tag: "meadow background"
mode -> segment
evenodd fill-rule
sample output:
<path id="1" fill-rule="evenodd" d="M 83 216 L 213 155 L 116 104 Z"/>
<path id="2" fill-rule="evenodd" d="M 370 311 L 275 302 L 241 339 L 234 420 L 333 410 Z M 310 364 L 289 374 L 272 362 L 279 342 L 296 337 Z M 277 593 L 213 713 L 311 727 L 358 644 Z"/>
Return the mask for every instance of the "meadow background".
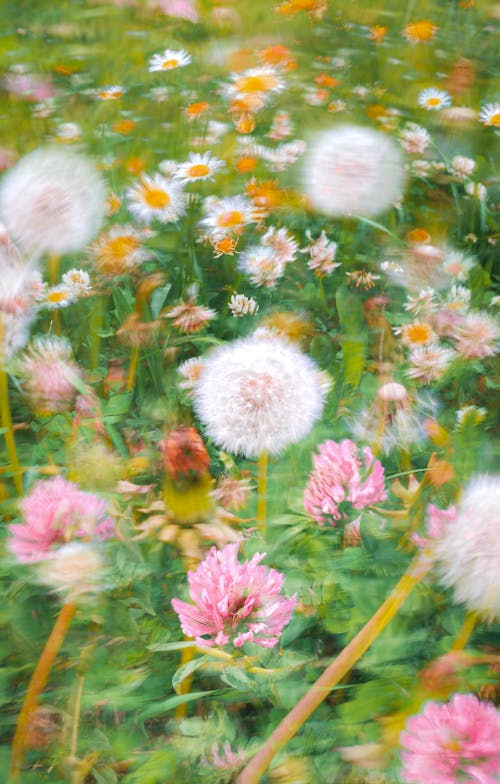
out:
<path id="1" fill-rule="evenodd" d="M 11 526 L 23 522 L 21 502 L 41 482 L 59 476 L 107 502 L 115 533 L 99 544 L 99 578 L 82 591 L 46 685 L 24 729 L 22 773 L 11 781 L 83 784 L 231 783 L 309 687 L 378 609 L 420 550 L 432 561 L 426 525 L 428 503 L 443 509 L 458 504 L 470 480 L 482 475 L 484 491 L 476 515 L 491 539 L 462 571 L 487 580 L 498 564 L 486 560 L 499 542 L 497 458 L 498 404 L 497 344 L 499 179 L 495 166 L 500 112 L 495 91 L 499 5 L 481 0 L 354 2 L 147 2 L 16 2 L 1 2 L 0 165 L 4 177 L 30 152 L 45 145 L 91 159 L 107 191 L 98 228 L 79 249 L 55 254 L 42 246 L 17 256 L 5 231 L 1 244 L 0 314 L 12 313 L 12 263 L 39 269 L 45 284 L 30 302 L 26 340 L 2 356 L 2 436 L 0 440 L 0 512 L 2 516 L 1 701 L 0 780 L 8 780 L 11 744 L 29 681 L 69 590 L 14 555 Z M 389 625 L 273 760 L 261 780 L 281 784 L 396 784 L 403 779 L 400 733 L 427 700 L 445 701 L 458 692 L 498 701 L 498 588 L 475 608 L 473 589 L 443 584 L 433 572 L 418 583 Z M 255 460 L 218 445 L 193 409 L 196 360 L 259 329 L 309 355 L 322 372 L 323 411 L 306 436 L 268 460 L 266 491 Z M 185 638 L 171 600 L 188 600 L 187 576 L 211 550 L 240 540 L 240 562 L 265 551 L 263 564 L 285 574 L 284 596 L 298 595 L 294 612 L 275 645 L 195 647 Z M 405 162 L 403 197 L 362 214 L 327 215 L 311 202 L 314 178 L 307 168 L 319 133 L 347 124 L 371 129 L 391 140 Z M 318 521 L 304 506 L 304 493 L 319 444 L 347 439 L 371 449 L 384 468 L 386 498 L 355 508 L 345 500 L 340 517 Z M 184 180 L 185 203 L 174 220 L 134 211 L 131 190 L 151 175 L 169 178 L 191 154 L 208 152 L 222 163 L 210 179 Z M 271 227 L 285 231 L 291 258 L 257 272 L 241 261 Z M 232 231 L 212 232 L 206 220 L 221 198 L 244 196 L 248 217 Z M 281 84 L 279 89 L 235 92 L 235 75 L 262 68 Z M 186 65 L 151 72 L 150 59 L 168 49 L 192 58 Z M 310 248 L 323 232 L 330 243 L 331 265 L 314 266 Z M 422 367 L 417 351 L 430 343 L 449 353 Z M 443 106 L 429 108 L 418 99 L 428 87 L 444 92 Z M 129 246 L 110 244 L 111 227 L 127 227 Z M 77 294 L 62 277 L 70 270 L 84 271 Z M 44 354 L 42 337 L 67 341 L 64 349 Z M 425 261 L 428 247 L 437 249 L 439 272 Z M 377 392 L 386 384 L 400 385 L 385 400 Z M 412 41 L 406 26 L 423 22 Z M 23 219 L 23 198 L 18 194 L 18 225 Z M 235 293 L 246 298 L 229 308 Z M 433 307 L 423 295 L 433 288 Z"/>

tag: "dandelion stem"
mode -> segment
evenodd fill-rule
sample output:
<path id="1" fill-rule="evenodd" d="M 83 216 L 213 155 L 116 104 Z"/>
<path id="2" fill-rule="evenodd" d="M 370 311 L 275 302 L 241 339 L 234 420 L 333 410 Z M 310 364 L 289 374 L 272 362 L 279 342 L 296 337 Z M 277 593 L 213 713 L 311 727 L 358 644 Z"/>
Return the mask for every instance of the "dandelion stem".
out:
<path id="1" fill-rule="evenodd" d="M 478 621 L 478 614 L 470 610 L 466 615 L 464 622 L 451 648 L 452 651 L 460 651 L 464 649 Z"/>
<path id="2" fill-rule="evenodd" d="M 237 784 L 256 784 L 269 765 L 275 755 L 299 730 L 308 718 L 329 694 L 331 690 L 346 674 L 366 651 L 395 615 L 412 590 L 423 578 L 433 565 L 431 560 L 419 555 L 410 564 L 407 570 L 388 597 L 373 616 L 329 666 L 294 707 L 285 717 L 256 754 L 245 767 L 237 780 Z"/>
<path id="3" fill-rule="evenodd" d="M 104 323 L 103 302 L 102 297 L 99 296 L 95 297 L 90 317 L 90 338 L 91 342 L 90 351 L 90 366 L 93 371 L 98 367 L 101 336 L 99 335 Z"/>
<path id="4" fill-rule="evenodd" d="M 60 260 L 60 256 L 56 254 L 50 254 L 48 258 L 48 263 L 49 281 L 51 286 L 56 285 L 59 276 Z"/>
<path id="5" fill-rule="evenodd" d="M 264 536 L 266 529 L 267 505 L 267 473 L 268 457 L 267 452 L 263 452 L 258 458 L 257 469 L 258 480 L 257 493 L 257 526 L 260 533 Z"/>
<path id="6" fill-rule="evenodd" d="M 38 705 L 38 700 L 48 681 L 51 669 L 67 633 L 69 626 L 77 608 L 75 603 L 67 603 L 62 606 L 53 628 L 40 657 L 30 680 L 22 708 L 19 714 L 12 745 L 12 752 L 8 783 L 13 784 L 19 781 L 26 742 L 26 736 L 29 730 L 30 720 Z"/>
<path id="7" fill-rule="evenodd" d="M 2 320 L 0 315 L 0 420 L 1 426 L 4 432 L 5 443 L 16 490 L 19 496 L 23 495 L 22 472 L 17 455 L 10 405 L 8 391 L 8 377 L 5 368 L 4 343 Z"/>

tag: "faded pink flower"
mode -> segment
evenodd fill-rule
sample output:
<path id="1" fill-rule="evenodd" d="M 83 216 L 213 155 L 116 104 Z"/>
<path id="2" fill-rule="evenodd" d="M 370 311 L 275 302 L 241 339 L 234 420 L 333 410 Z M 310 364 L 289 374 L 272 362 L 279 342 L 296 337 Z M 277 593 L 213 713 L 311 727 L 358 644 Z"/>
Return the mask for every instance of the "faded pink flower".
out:
<path id="1" fill-rule="evenodd" d="M 498 322 L 494 317 L 483 311 L 468 313 L 464 318 L 453 336 L 456 340 L 455 347 L 458 352 L 464 357 L 472 359 L 492 356 L 497 352 L 500 335 L 500 326 Z"/>
<path id="2" fill-rule="evenodd" d="M 78 366 L 71 357 L 71 345 L 65 340 L 55 336 L 39 336 L 34 339 L 30 348 L 19 362 L 19 371 L 24 379 L 24 386 L 31 403 L 39 413 L 49 414 L 67 410 L 73 402 L 77 393 L 77 387 L 81 379 L 81 372 Z"/>
<path id="3" fill-rule="evenodd" d="M 114 521 L 108 515 L 108 505 L 107 501 L 93 494 L 81 491 L 75 484 L 60 477 L 39 481 L 20 505 L 24 522 L 8 526 L 11 536 L 7 546 L 20 563 L 34 563 L 50 558 L 55 546 L 60 546 L 76 538 L 87 540 L 96 539 L 101 540 L 109 538 L 114 535 Z"/>
<path id="4" fill-rule="evenodd" d="M 149 7 L 157 9 L 161 11 L 166 15 L 175 18 L 184 19 L 196 23 L 199 17 L 194 3 L 190 0 L 150 0 Z"/>
<path id="5" fill-rule="evenodd" d="M 421 713 L 410 718 L 401 736 L 403 769 L 402 774 L 403 781 L 412 784 L 456 784 L 493 784 L 499 780 L 500 768 L 500 714 L 492 703 L 478 700 L 473 694 L 454 694 L 449 703 L 428 702 Z"/>
<path id="6" fill-rule="evenodd" d="M 432 504 L 427 505 L 427 537 L 422 537 L 416 532 L 410 537 L 413 542 L 419 549 L 433 551 L 433 546 L 443 535 L 448 524 L 456 520 L 456 508 L 452 506 L 444 510 L 440 509 Z"/>
<path id="7" fill-rule="evenodd" d="M 231 770 L 239 768 L 246 760 L 248 756 L 246 752 L 240 749 L 236 752 L 232 751 L 230 743 L 227 742 L 222 745 L 222 749 L 220 752 L 218 746 L 213 746 L 211 762 L 213 766 L 220 769 Z"/>
<path id="8" fill-rule="evenodd" d="M 189 604 L 176 598 L 172 599 L 172 605 L 180 620 L 183 631 L 187 636 L 194 637 L 197 645 L 207 647 L 231 643 L 236 647 L 241 647 L 248 641 L 270 649 L 275 646 L 284 627 L 289 621 L 296 602 L 296 593 L 289 600 L 280 595 L 285 575 L 258 564 L 267 555 L 256 553 L 250 560 L 241 564 L 238 560 L 239 543 L 230 543 L 219 552 L 214 546 L 194 572 L 188 572 L 190 596 L 194 604 Z"/>
<path id="9" fill-rule="evenodd" d="M 328 523 L 335 525 L 334 521 L 346 516 L 338 506 L 347 500 L 354 509 L 362 509 L 369 505 L 386 499 L 387 495 L 384 486 L 384 470 L 380 461 L 376 460 L 369 446 L 363 449 L 364 466 L 358 452 L 358 446 L 348 438 L 339 443 L 329 440 L 319 446 L 319 455 L 313 455 L 314 468 L 309 478 L 304 495 L 304 505 L 307 512 L 320 524 Z"/>
<path id="10" fill-rule="evenodd" d="M 183 302 L 172 308 L 165 315 L 166 318 L 172 319 L 172 323 L 182 332 L 187 334 L 201 330 L 218 314 L 212 309 L 198 305 L 192 301 L 188 302 Z"/>

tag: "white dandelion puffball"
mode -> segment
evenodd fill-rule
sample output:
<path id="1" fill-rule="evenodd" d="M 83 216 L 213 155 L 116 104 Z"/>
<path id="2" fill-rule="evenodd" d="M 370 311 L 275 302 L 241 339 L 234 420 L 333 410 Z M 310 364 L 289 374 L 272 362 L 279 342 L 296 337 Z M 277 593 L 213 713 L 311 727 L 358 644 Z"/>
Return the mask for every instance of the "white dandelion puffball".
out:
<path id="1" fill-rule="evenodd" d="M 436 553 L 441 580 L 445 586 L 453 589 L 456 601 L 465 604 L 469 610 L 476 612 L 491 621 L 500 619 L 500 476 L 478 475 L 472 479 L 464 489 L 462 497 L 457 508 L 456 520 L 449 522 L 436 545 Z"/>
<path id="2" fill-rule="evenodd" d="M 206 432 L 218 446 L 229 452 L 255 458 L 266 452 L 276 456 L 288 446 L 299 441 L 308 434 L 321 414 L 323 402 L 318 368 L 311 359 L 286 340 L 266 334 L 262 337 L 250 336 L 219 347 L 205 358 L 194 392 L 194 407 L 201 421 L 205 424 Z"/>
<path id="3" fill-rule="evenodd" d="M 374 216 L 386 209 L 401 198 L 404 184 L 404 166 L 403 155 L 397 144 L 384 133 L 360 126 L 342 125 L 321 134 L 311 143 L 303 174 L 304 188 L 313 208 L 328 215 L 351 215 Z"/>
<path id="4" fill-rule="evenodd" d="M 26 254 L 40 256 L 45 253 L 62 254 L 80 250 L 95 236 L 104 216 L 106 191 L 104 181 L 92 162 L 85 156 L 61 147 L 45 147 L 36 150 L 22 158 L 15 166 L 6 173 L 0 186 L 0 216 L 9 234 Z"/>

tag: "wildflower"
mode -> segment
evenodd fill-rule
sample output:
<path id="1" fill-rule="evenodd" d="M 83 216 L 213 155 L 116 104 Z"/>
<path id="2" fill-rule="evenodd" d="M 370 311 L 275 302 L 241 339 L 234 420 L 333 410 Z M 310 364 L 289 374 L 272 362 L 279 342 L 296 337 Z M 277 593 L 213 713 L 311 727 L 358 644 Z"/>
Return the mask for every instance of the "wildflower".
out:
<path id="1" fill-rule="evenodd" d="M 163 223 L 175 222 L 184 214 L 186 206 L 186 197 L 180 184 L 165 178 L 158 174 L 152 176 L 142 175 L 139 183 L 128 190 L 127 194 L 130 214 L 147 224 L 156 219 Z"/>
<path id="2" fill-rule="evenodd" d="M 422 154 L 429 145 L 430 143 L 430 135 L 426 129 L 414 123 L 407 123 L 404 129 L 400 132 L 399 139 L 401 145 L 405 151 L 411 154 Z"/>
<path id="3" fill-rule="evenodd" d="M 226 545 L 220 552 L 214 546 L 194 572 L 187 572 L 191 599 L 194 604 L 189 604 L 178 599 L 172 599 L 172 606 L 179 617 L 184 634 L 195 638 L 196 644 L 203 647 L 209 647 L 231 643 L 238 648 L 249 642 L 268 648 L 275 647 L 284 627 L 289 622 L 296 603 L 296 594 L 287 600 L 280 595 L 285 576 L 273 569 L 258 565 L 266 555 L 257 553 L 250 560 L 241 564 L 238 560 L 239 543 Z"/>
<path id="4" fill-rule="evenodd" d="M 219 258 L 223 255 L 234 255 L 238 244 L 238 237 L 227 236 L 219 239 L 216 237 L 208 237 L 214 251 L 214 258 Z"/>
<path id="5" fill-rule="evenodd" d="M 155 0 L 152 2 L 149 4 L 160 9 L 164 14 L 173 18 L 183 19 L 195 23 L 198 21 L 198 13 L 192 0 Z"/>
<path id="6" fill-rule="evenodd" d="M 65 544 L 75 538 L 85 540 L 100 540 L 109 538 L 114 535 L 114 522 L 108 515 L 108 505 L 107 501 L 93 494 L 81 491 L 75 484 L 60 477 L 38 481 L 21 503 L 23 523 L 8 526 L 11 537 L 8 542 L 8 548 L 21 563 L 35 563 L 49 558 L 55 547 Z"/>
<path id="7" fill-rule="evenodd" d="M 331 274 L 335 268 L 339 267 L 340 263 L 333 263 L 335 258 L 338 246 L 336 242 L 329 240 L 324 230 L 316 240 L 312 240 L 311 231 L 306 229 L 306 238 L 310 241 L 310 245 L 300 251 L 303 253 L 309 253 L 310 258 L 307 263 L 308 268 L 313 271 L 316 276 L 320 278 Z"/>
<path id="8" fill-rule="evenodd" d="M 311 17 L 318 20 L 323 17 L 327 9 L 327 0 L 286 0 L 275 9 L 277 13 L 285 15 L 294 15 L 302 11 L 307 12 Z"/>
<path id="9" fill-rule="evenodd" d="M 240 479 L 229 476 L 224 476 L 219 479 L 216 488 L 212 491 L 212 495 L 216 502 L 220 504 L 225 509 L 238 509 L 244 507 L 247 503 L 253 488 L 252 483 L 247 479 Z"/>
<path id="10" fill-rule="evenodd" d="M 427 322 L 417 321 L 410 324 L 405 324 L 401 327 L 395 329 L 395 334 L 399 335 L 403 345 L 413 347 L 411 346 L 427 345 L 435 341 L 436 337 L 431 325 Z"/>
<path id="11" fill-rule="evenodd" d="M 434 88 L 428 88 L 420 91 L 418 98 L 418 104 L 422 107 L 428 110 L 440 110 L 440 109 L 451 105 L 451 99 L 449 94 L 445 91 Z"/>
<path id="12" fill-rule="evenodd" d="M 410 366 L 407 370 L 407 375 L 411 378 L 426 384 L 432 383 L 441 377 L 448 368 L 453 359 L 457 356 L 453 350 L 434 344 L 414 348 L 410 353 L 409 358 Z"/>
<path id="13" fill-rule="evenodd" d="M 486 419 L 488 413 L 487 409 L 472 405 L 464 406 L 456 411 L 457 428 L 459 429 L 470 423 L 477 425 Z"/>
<path id="14" fill-rule="evenodd" d="M 73 268 L 63 274 L 62 279 L 63 284 L 72 289 L 77 297 L 84 296 L 91 292 L 91 287 L 89 274 L 81 269 Z"/>
<path id="15" fill-rule="evenodd" d="M 380 276 L 365 270 L 357 270 L 350 272 L 346 272 L 346 276 L 352 281 L 352 285 L 357 286 L 355 287 L 368 290 L 376 285 L 376 281 L 380 279 Z"/>
<path id="16" fill-rule="evenodd" d="M 402 775 L 403 781 L 409 784 L 455 784 L 459 781 L 493 783 L 500 772 L 500 714 L 492 703 L 481 701 L 474 695 L 455 693 L 447 704 L 428 700 L 420 714 L 414 715 L 409 719 L 401 736 L 403 770 Z"/>
<path id="17" fill-rule="evenodd" d="M 245 315 L 254 315 L 258 309 L 258 302 L 252 297 L 249 298 L 242 294 L 238 294 L 234 293 L 228 303 L 228 307 L 234 317 L 242 317 Z"/>
<path id="18" fill-rule="evenodd" d="M 73 142 L 79 140 L 81 136 L 82 131 L 79 125 L 75 123 L 63 123 L 58 126 L 56 133 L 56 139 L 61 142 Z"/>
<path id="19" fill-rule="evenodd" d="M 465 192 L 472 197 L 476 198 L 480 201 L 485 201 L 487 194 L 487 189 L 485 185 L 479 182 L 468 182 L 465 186 Z"/>
<path id="20" fill-rule="evenodd" d="M 270 227 L 262 238 L 262 246 L 271 247 L 284 264 L 288 264 L 294 260 L 298 247 L 297 243 L 289 234 L 286 228 L 277 229 L 274 227 Z"/>
<path id="21" fill-rule="evenodd" d="M 178 366 L 177 371 L 183 380 L 179 383 L 179 387 L 189 393 L 193 391 L 198 381 L 203 365 L 203 360 L 198 357 L 193 357 L 184 361 Z"/>
<path id="22" fill-rule="evenodd" d="M 417 296 L 408 296 L 403 308 L 407 311 L 416 315 L 426 315 L 434 310 L 436 306 L 434 300 L 436 292 L 431 288 L 421 289 Z"/>
<path id="23" fill-rule="evenodd" d="M 467 178 L 471 176 L 475 169 L 476 165 L 475 161 L 471 159 L 464 156 L 454 156 L 451 162 L 450 171 L 457 176 L 463 178 Z"/>
<path id="24" fill-rule="evenodd" d="M 34 339 L 29 350 L 21 359 L 18 367 L 20 375 L 24 378 L 24 387 L 35 409 L 41 413 L 49 414 L 65 410 L 72 404 L 77 393 L 77 386 L 81 376 L 80 369 L 72 359 L 70 344 L 62 338 L 42 336 Z"/>
<path id="25" fill-rule="evenodd" d="M 284 339 L 272 336 L 261 338 L 251 336 L 219 347 L 206 357 L 195 391 L 195 410 L 206 427 L 207 434 L 224 450 L 249 457 L 256 457 L 266 452 L 276 456 L 287 447 L 306 436 L 321 413 L 323 403 L 316 366 L 311 359 Z"/>
<path id="26" fill-rule="evenodd" d="M 227 742 L 223 744 L 222 751 L 219 751 L 218 746 L 214 746 L 212 750 L 211 764 L 218 769 L 231 770 L 239 768 L 248 759 L 248 754 L 242 750 L 238 750 L 237 752 L 233 752 L 229 743 Z"/>
<path id="27" fill-rule="evenodd" d="M 225 166 L 224 162 L 213 157 L 207 152 L 202 154 L 198 153 L 190 153 L 188 162 L 179 164 L 173 175 L 174 177 L 184 183 L 208 179 L 213 180 L 213 175 L 221 168 Z"/>
<path id="28" fill-rule="evenodd" d="M 104 589 L 103 574 L 105 566 L 105 562 L 99 550 L 93 543 L 71 542 L 53 550 L 46 559 L 40 562 L 37 575 L 40 582 L 56 592 L 64 595 L 66 602 L 75 602 L 87 594 Z"/>
<path id="29" fill-rule="evenodd" d="M 185 110 L 185 114 L 190 121 L 201 118 L 210 108 L 210 104 L 205 101 L 197 101 L 187 106 Z"/>
<path id="30" fill-rule="evenodd" d="M 388 382 L 379 388 L 375 401 L 367 408 L 359 412 L 349 424 L 350 430 L 356 439 L 375 445 L 387 454 L 395 448 L 408 450 L 412 445 L 417 444 L 423 440 L 425 434 L 421 419 L 421 411 L 415 411 L 414 406 L 406 389 L 403 385 L 395 382 Z"/>
<path id="31" fill-rule="evenodd" d="M 280 68 L 285 71 L 294 70 L 297 66 L 296 60 L 287 47 L 277 44 L 278 45 L 271 46 L 259 51 L 258 54 L 259 60 L 268 66 Z"/>
<path id="32" fill-rule="evenodd" d="M 59 147 L 38 149 L 21 159 L 5 176 L 0 187 L 0 214 L 9 234 L 25 253 L 39 256 L 45 253 L 63 254 L 80 250 L 96 234 L 104 214 L 105 187 L 100 175 L 87 158 L 68 149 Z"/>
<path id="33" fill-rule="evenodd" d="M 260 221 L 260 214 L 246 198 L 238 195 L 238 196 L 216 199 L 206 204 L 206 217 L 201 221 L 201 225 L 206 228 L 210 235 L 219 238 L 229 235 L 242 233 L 246 225 L 251 223 Z"/>
<path id="34" fill-rule="evenodd" d="M 167 49 L 161 54 L 155 54 L 150 60 L 148 69 L 150 72 L 167 71 L 186 66 L 191 63 L 191 57 L 184 49 L 178 50 Z"/>
<path id="35" fill-rule="evenodd" d="M 403 29 L 402 33 L 403 35 L 409 43 L 414 44 L 431 41 L 438 29 L 439 28 L 427 20 L 423 20 L 421 21 L 407 24 Z"/>
<path id="36" fill-rule="evenodd" d="M 280 111 L 275 114 L 269 131 L 266 136 L 275 141 L 279 141 L 286 138 L 292 134 L 292 128 L 288 112 Z"/>
<path id="37" fill-rule="evenodd" d="M 94 267 L 99 274 L 112 278 L 116 276 L 131 273 L 140 267 L 150 256 L 149 252 L 142 246 L 142 234 L 130 224 L 114 226 L 102 234 L 98 238 L 90 247 L 90 254 Z"/>
<path id="38" fill-rule="evenodd" d="M 24 347 L 29 337 L 29 328 L 36 314 L 38 302 L 45 291 L 41 275 L 38 269 L 32 265 L 23 263 L 21 258 L 13 246 L 7 242 L 7 246 L 0 244 L 0 318 L 1 322 L 0 355 L 8 358 Z"/>
<path id="39" fill-rule="evenodd" d="M 238 74 L 233 74 L 231 78 L 231 84 L 229 88 L 229 95 L 236 98 L 249 95 L 256 94 L 262 98 L 268 94 L 282 91 L 285 86 L 284 82 L 278 71 L 269 66 L 260 66 L 262 67 L 253 68 Z"/>
<path id="40" fill-rule="evenodd" d="M 184 480 L 194 481 L 207 474 L 210 464 L 210 459 L 202 439 L 195 427 L 180 426 L 169 433 L 168 437 L 160 444 L 166 473 L 173 480 Z"/>
<path id="41" fill-rule="evenodd" d="M 340 510 L 339 505 L 346 501 L 350 503 L 354 509 L 362 509 L 369 505 L 386 499 L 387 495 L 384 486 L 384 470 L 380 462 L 376 460 L 369 446 L 363 449 L 364 466 L 358 454 L 358 447 L 348 438 L 339 443 L 329 440 L 319 446 L 319 455 L 313 455 L 314 468 L 308 480 L 304 496 L 304 505 L 307 512 L 321 525 L 327 522 L 334 526 L 335 521 L 345 517 L 344 504 Z"/>
<path id="42" fill-rule="evenodd" d="M 376 44 L 380 44 L 388 31 L 388 27 L 380 25 L 372 25 L 370 28 L 370 33 L 369 38 L 375 41 Z"/>
<path id="43" fill-rule="evenodd" d="M 100 88 L 96 90 L 95 97 L 100 100 L 118 100 L 124 95 L 125 91 L 123 87 L 119 85 L 114 85 L 106 87 Z"/>
<path id="44" fill-rule="evenodd" d="M 500 126 L 500 103 L 490 103 L 481 107 L 479 114 L 479 118 L 484 126 L 489 126 L 496 127 Z"/>
<path id="45" fill-rule="evenodd" d="M 64 283 L 49 288 L 45 290 L 43 298 L 41 302 L 47 309 L 54 310 L 66 307 L 76 301 L 78 296 L 74 288 Z"/>
<path id="46" fill-rule="evenodd" d="M 187 334 L 199 331 L 205 327 L 217 314 L 213 309 L 197 305 L 193 300 L 187 302 L 183 302 L 172 308 L 165 314 L 165 318 L 171 319 L 174 326 L 178 328 L 182 333 Z"/>
<path id="47" fill-rule="evenodd" d="M 312 145 L 304 172 L 304 181 L 306 192 L 314 208 L 329 215 L 377 215 L 401 197 L 404 178 L 403 160 L 400 150 L 384 133 L 362 127 L 345 125 L 337 127 L 320 135 Z"/>
<path id="48" fill-rule="evenodd" d="M 268 246 L 249 246 L 240 256 L 238 262 L 238 268 L 247 275 L 252 283 L 256 286 L 260 286 L 264 285 L 268 288 L 274 288 L 279 280 L 283 275 L 285 270 L 285 263 L 280 255 Z"/>
<path id="49" fill-rule="evenodd" d="M 471 359 L 477 358 L 481 359 L 489 356 L 493 356 L 498 350 L 498 342 L 500 338 L 500 325 L 494 317 L 483 311 L 479 311 L 466 314 L 460 324 L 456 332 L 453 336 L 455 339 L 455 349 L 464 357 Z"/>

